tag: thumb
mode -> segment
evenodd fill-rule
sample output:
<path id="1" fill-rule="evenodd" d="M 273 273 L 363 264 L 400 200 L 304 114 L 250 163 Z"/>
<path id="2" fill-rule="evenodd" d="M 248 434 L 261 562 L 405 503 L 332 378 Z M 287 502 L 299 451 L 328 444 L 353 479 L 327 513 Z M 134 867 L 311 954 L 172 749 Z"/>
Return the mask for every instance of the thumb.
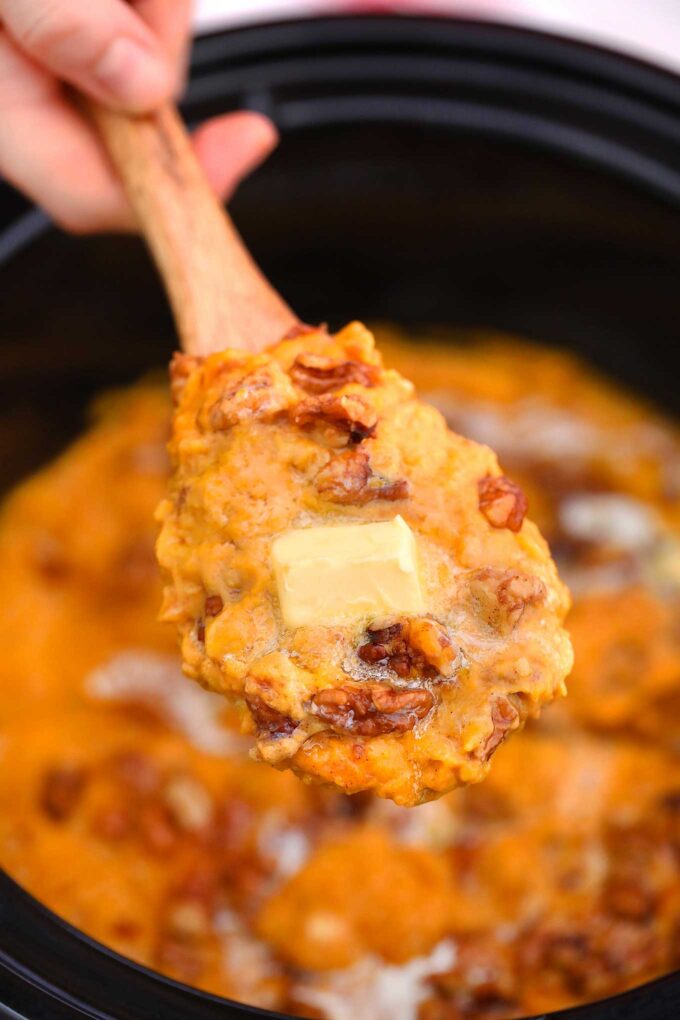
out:
<path id="1" fill-rule="evenodd" d="M 37 63 L 99 101 L 130 112 L 148 112 L 170 96 L 174 84 L 172 68 L 157 39 L 131 7 L 123 0 L 98 0 L 88 3 L 75 0 L 0 0 L 0 17 L 14 42 Z"/>

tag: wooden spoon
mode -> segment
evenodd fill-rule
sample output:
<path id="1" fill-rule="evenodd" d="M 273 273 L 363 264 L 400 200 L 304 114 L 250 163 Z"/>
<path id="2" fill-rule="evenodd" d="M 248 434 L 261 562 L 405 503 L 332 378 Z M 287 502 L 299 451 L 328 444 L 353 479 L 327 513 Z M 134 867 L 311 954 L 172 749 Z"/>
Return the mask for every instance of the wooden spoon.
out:
<path id="1" fill-rule="evenodd" d="M 353 792 L 371 790 L 408 806 L 484 776 L 492 750 L 532 711 L 561 692 L 572 657 L 562 622 L 569 601 L 533 525 L 524 523 L 527 502 L 518 487 L 501 475 L 493 452 L 446 431 L 442 417 L 419 401 L 411 386 L 394 371 L 384 370 L 370 334 L 356 322 L 334 337 L 319 329 L 283 345 L 276 343 L 296 325 L 296 317 L 260 273 L 207 185 L 175 111 L 168 106 L 152 117 L 132 119 L 98 109 L 95 117 L 164 279 L 185 351 L 193 355 L 239 347 L 248 353 L 197 365 L 185 357 L 175 360 L 178 403 L 171 446 L 174 467 L 156 551 L 167 580 L 164 618 L 178 626 L 187 674 L 247 706 L 261 759 Z"/>
<path id="2" fill-rule="evenodd" d="M 298 318 L 268 282 L 251 257 L 227 213 L 215 197 L 193 151 L 186 129 L 173 105 L 167 104 L 155 114 L 133 118 L 90 102 L 88 107 L 109 155 L 119 175 L 162 278 L 173 312 L 181 344 L 186 353 L 204 355 L 229 347 L 258 352 L 280 339 L 298 322 Z"/>

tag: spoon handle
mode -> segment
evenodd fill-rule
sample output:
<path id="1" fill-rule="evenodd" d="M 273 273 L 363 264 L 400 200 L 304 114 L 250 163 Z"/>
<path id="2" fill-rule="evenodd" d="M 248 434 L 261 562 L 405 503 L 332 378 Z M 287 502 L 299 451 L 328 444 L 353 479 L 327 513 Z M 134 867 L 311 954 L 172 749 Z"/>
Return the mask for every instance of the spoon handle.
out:
<path id="1" fill-rule="evenodd" d="M 91 103 L 89 108 L 104 145 L 120 177 L 161 276 L 171 304 L 181 344 L 187 353 L 203 355 L 228 347 L 257 351 L 280 339 L 299 320 L 258 269 L 231 220 L 214 195 L 195 156 L 186 130 L 175 108 L 168 104 L 150 116 L 130 117 Z"/>

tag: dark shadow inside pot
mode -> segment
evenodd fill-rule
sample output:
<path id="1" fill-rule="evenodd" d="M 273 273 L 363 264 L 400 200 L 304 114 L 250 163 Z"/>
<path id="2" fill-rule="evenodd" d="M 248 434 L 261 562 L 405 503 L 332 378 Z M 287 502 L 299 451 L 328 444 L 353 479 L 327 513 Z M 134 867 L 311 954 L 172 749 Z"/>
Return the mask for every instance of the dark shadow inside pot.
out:
<path id="1" fill-rule="evenodd" d="M 679 357 L 676 343 L 677 281 L 680 277 L 680 215 L 663 203 L 576 162 L 511 143 L 448 135 L 439 129 L 387 125 L 309 129 L 286 136 L 278 152 L 241 190 L 233 205 L 234 216 L 266 271 L 307 322 L 328 321 L 334 327 L 351 318 L 392 321 L 416 330 L 434 324 L 500 329 L 575 349 L 612 375 L 674 408 Z M 0 433 L 3 437 L 2 482 L 7 485 L 45 461 L 82 427 L 84 410 L 93 394 L 165 365 L 173 345 L 173 330 L 161 291 L 140 241 L 127 238 L 71 238 L 51 229 L 3 267 L 3 344 L 0 350 Z"/>

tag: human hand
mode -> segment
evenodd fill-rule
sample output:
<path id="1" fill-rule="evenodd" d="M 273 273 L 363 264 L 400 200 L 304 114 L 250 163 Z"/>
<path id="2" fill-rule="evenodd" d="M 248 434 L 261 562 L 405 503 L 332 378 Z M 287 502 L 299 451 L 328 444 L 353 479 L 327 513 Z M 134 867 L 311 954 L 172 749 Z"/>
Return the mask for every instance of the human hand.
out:
<path id="1" fill-rule="evenodd" d="M 187 56 L 191 0 L 92 0 L 0 0 L 0 174 L 44 208 L 61 227 L 79 233 L 110 229 L 127 230 L 135 224 L 121 188 L 91 125 L 70 98 L 64 82 L 115 108 L 133 113 L 149 112 L 182 89 Z M 276 130 L 268 119 L 256 113 L 241 112 L 216 118 L 202 125 L 194 135 L 195 150 L 215 192 L 223 198 L 229 195 L 243 176 L 260 163 L 276 144 Z"/>

